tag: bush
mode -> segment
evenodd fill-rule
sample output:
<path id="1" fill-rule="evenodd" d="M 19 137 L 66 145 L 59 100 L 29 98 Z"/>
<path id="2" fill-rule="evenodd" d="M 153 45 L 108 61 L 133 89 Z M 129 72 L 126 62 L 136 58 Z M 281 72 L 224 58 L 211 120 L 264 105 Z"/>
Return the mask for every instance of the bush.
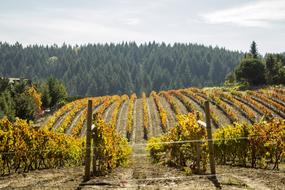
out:
<path id="1" fill-rule="evenodd" d="M 241 61 L 241 62 L 237 67 L 235 70 L 235 72 L 236 80 L 239 82 L 245 82 L 249 84 L 250 85 L 256 85 L 265 84 L 265 67 L 261 60 L 252 58 L 246 58 Z"/>

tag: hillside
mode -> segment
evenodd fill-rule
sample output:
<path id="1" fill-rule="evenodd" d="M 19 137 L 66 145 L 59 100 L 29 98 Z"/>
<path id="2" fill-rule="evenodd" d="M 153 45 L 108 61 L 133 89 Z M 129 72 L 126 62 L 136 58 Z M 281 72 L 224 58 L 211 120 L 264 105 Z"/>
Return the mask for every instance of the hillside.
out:
<path id="1" fill-rule="evenodd" d="M 86 130 L 86 108 L 88 99 L 92 99 L 94 112 L 102 113 L 105 122 L 115 124 L 117 131 L 123 136 L 127 137 L 133 149 L 131 161 L 128 167 L 120 167 L 116 169 L 110 174 L 100 177 L 93 177 L 88 183 L 82 183 L 82 178 L 83 168 L 79 167 L 62 169 L 52 169 L 40 171 L 33 171 L 20 177 L 21 182 L 13 184 L 13 181 L 20 179 L 18 175 L 4 177 L 0 183 L 0 187 L 44 187 L 53 188 L 64 187 L 70 189 L 83 189 L 120 188 L 124 187 L 127 189 L 141 188 L 152 189 L 163 189 L 176 188 L 185 189 L 189 188 L 202 189 L 208 189 L 212 190 L 217 188 L 224 189 L 284 189 L 284 164 L 280 164 L 280 170 L 276 171 L 260 169 L 255 169 L 217 165 L 217 177 L 215 182 L 207 175 L 203 176 L 195 175 L 186 176 L 179 170 L 159 164 L 153 164 L 148 157 L 148 153 L 145 149 L 146 139 L 163 134 L 176 125 L 176 115 L 182 114 L 186 114 L 191 111 L 200 112 L 200 118 L 204 121 L 203 110 L 203 103 L 206 99 L 210 101 L 213 131 L 235 122 L 252 124 L 265 116 L 285 119 L 285 89 L 282 87 L 270 87 L 270 88 L 248 91 L 232 91 L 228 89 L 216 88 L 192 88 L 164 91 L 158 93 L 152 92 L 148 97 L 143 94 L 141 98 L 137 98 L 134 94 L 130 97 L 126 96 L 106 96 L 80 99 L 66 105 L 61 108 L 51 116 L 47 118 L 42 127 L 59 133 L 64 133 L 76 137 L 84 137 Z M 130 119 L 133 121 L 131 126 L 128 125 Z M 37 176 L 36 180 L 29 180 L 35 176 Z"/>
<path id="2" fill-rule="evenodd" d="M 260 120 L 265 114 L 269 117 L 285 118 L 285 88 L 273 88 L 250 91 L 230 91 L 226 89 L 218 88 L 206 88 L 202 89 L 196 88 L 191 88 L 175 90 L 163 91 L 159 93 L 152 92 L 149 97 L 144 96 L 140 98 L 124 96 L 105 96 L 92 98 L 94 112 L 102 112 L 105 122 L 115 122 L 118 130 L 123 136 L 127 136 L 128 129 L 126 121 L 127 121 L 129 111 L 133 120 L 133 125 L 134 131 L 129 132 L 134 134 L 130 141 L 140 142 L 143 141 L 144 133 L 143 127 L 147 128 L 148 137 L 157 136 L 163 133 L 176 124 L 176 115 L 181 114 L 186 114 L 192 111 L 199 112 L 203 121 L 203 101 L 210 100 L 213 128 L 219 128 L 237 122 L 243 122 L 251 124 Z M 70 103 L 62 107 L 49 118 L 48 118 L 43 127 L 45 127 L 55 131 L 62 132 L 76 136 L 82 136 L 85 132 L 85 118 L 87 101 L 88 97 Z M 166 115 L 166 119 L 161 119 L 164 112 Z M 133 113 L 128 109 L 131 107 L 133 108 Z M 144 120 L 148 120 L 145 125 Z"/>
<path id="3" fill-rule="evenodd" d="M 0 42 L 0 76 L 9 77 L 21 77 L 30 79 L 34 82 L 38 80 L 44 80 L 52 76 L 63 81 L 70 95 L 87 96 L 98 96 L 108 94 L 130 94 L 134 92 L 138 94 L 144 92 L 148 93 L 152 90 L 158 91 L 167 89 L 182 88 L 189 86 L 215 86 L 223 84 L 225 76 L 234 69 L 239 62 L 242 56 L 240 52 L 229 51 L 222 48 L 192 44 L 182 44 L 176 43 L 173 45 L 162 43 L 147 43 L 139 45 L 135 43 L 107 44 L 92 44 L 71 46 L 64 44 L 60 46 L 55 45 L 51 46 L 31 45 L 24 48 L 20 43 L 10 44 Z"/>
<path id="4" fill-rule="evenodd" d="M 156 190 L 285 190 L 285 48 L 284 44 L 285 0 L 194 1 L 154 0 L 112 0 L 108 1 L 84 0 L 44 1 L 30 0 L 26 1 L 10 0 L 0 1 L 0 190 L 21 189 L 59 189 L 82 190 L 94 189 Z"/>

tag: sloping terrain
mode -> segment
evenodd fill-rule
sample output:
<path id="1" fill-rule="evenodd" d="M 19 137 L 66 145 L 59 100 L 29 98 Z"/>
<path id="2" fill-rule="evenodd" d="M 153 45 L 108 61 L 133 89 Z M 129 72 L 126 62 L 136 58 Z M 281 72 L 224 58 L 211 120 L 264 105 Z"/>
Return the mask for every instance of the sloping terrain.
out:
<path id="1" fill-rule="evenodd" d="M 143 122 L 144 118 L 143 103 L 142 98 L 137 98 L 134 104 L 132 137 L 130 140 L 133 152 L 129 166 L 125 168 L 121 167 L 116 169 L 111 173 L 102 177 L 94 177 L 88 182 L 82 184 L 83 167 L 34 171 L 33 172 L 2 177 L 0 180 L 0 189 L 25 188 L 25 189 L 40 188 L 48 189 L 55 188 L 78 189 L 119 189 L 123 188 L 128 189 L 214 189 L 218 188 L 223 189 L 285 189 L 285 174 L 284 165 L 281 166 L 280 171 L 244 168 L 239 167 L 221 166 L 217 166 L 217 178 L 215 179 L 207 175 L 201 176 L 193 175 L 187 176 L 181 171 L 158 164 L 153 164 L 148 156 L 149 154 L 145 149 L 145 144 Z M 271 114 L 277 117 L 282 117 L 285 109 L 285 94 L 279 93 L 273 88 L 266 91 L 256 91 L 260 96 L 250 94 L 250 92 L 241 92 L 233 93 L 226 91 L 207 90 L 203 95 L 199 89 L 188 89 L 188 92 L 179 89 L 185 97 L 184 98 L 192 104 L 196 111 L 203 113 L 203 101 L 208 100 L 212 101 L 210 107 L 218 122 L 218 127 L 222 127 L 231 123 L 232 114 L 241 122 L 243 121 L 249 123 L 252 116 L 257 120 L 265 113 Z M 148 109 L 146 113 L 149 119 L 148 134 L 148 138 L 163 134 L 159 112 L 153 97 L 151 96 L 146 99 Z M 187 114 L 187 106 L 178 98 L 169 92 L 165 91 L 173 97 L 174 102 L 168 102 L 164 96 L 158 96 L 163 106 L 167 113 L 167 129 L 171 128 L 176 124 L 175 111 L 172 104 L 176 104 L 181 113 Z M 105 120 L 109 122 L 113 120 L 115 108 L 119 101 L 119 98 L 112 100 L 107 98 L 94 104 L 94 113 L 99 112 L 103 114 Z M 125 100 L 117 111 L 116 129 L 121 135 L 126 136 L 126 129 L 128 117 L 128 110 L 129 100 Z M 86 104 L 82 104 L 67 127 L 66 133 L 70 134 L 78 121 L 82 120 L 82 124 L 79 136 L 84 136 L 86 129 L 86 122 L 84 117 L 86 117 Z M 61 113 L 57 113 L 58 117 L 54 120 L 51 129 L 57 127 L 71 110 L 66 108 Z M 236 101 L 226 99 L 227 96 L 220 98 L 222 102 L 218 102 L 210 94 L 226 94 L 235 99 Z M 271 97 L 274 102 L 268 101 Z M 232 108 L 227 111 L 227 107 Z"/>

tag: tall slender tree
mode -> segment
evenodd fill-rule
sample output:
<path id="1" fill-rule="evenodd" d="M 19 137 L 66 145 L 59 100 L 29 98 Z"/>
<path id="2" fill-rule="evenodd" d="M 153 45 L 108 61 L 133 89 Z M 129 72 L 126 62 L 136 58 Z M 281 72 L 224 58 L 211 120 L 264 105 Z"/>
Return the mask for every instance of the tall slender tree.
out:
<path id="1" fill-rule="evenodd" d="M 258 56 L 258 54 L 257 45 L 255 41 L 253 41 L 250 47 L 250 52 L 253 57 L 253 58 L 257 58 Z"/>

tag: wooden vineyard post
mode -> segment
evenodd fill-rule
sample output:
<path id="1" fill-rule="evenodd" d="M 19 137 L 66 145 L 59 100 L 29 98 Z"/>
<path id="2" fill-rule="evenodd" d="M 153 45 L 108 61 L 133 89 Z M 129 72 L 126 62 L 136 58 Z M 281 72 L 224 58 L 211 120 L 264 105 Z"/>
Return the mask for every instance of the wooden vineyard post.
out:
<path id="1" fill-rule="evenodd" d="M 97 132 L 96 125 L 94 125 L 94 129 L 92 131 L 93 147 L 93 151 L 92 166 L 93 167 L 92 172 L 93 176 L 96 176 L 97 170 L 97 153 L 98 153 L 96 141 Z"/>
<path id="2" fill-rule="evenodd" d="M 212 136 L 211 125 L 210 112 L 210 108 L 209 101 L 206 101 L 204 106 L 206 119 L 206 125 L 208 140 L 209 155 L 210 159 L 210 164 L 211 174 L 216 174 L 215 164 L 214 155 L 214 150 Z"/>
<path id="3" fill-rule="evenodd" d="M 87 122 L 86 139 L 86 147 L 85 164 L 85 170 L 84 181 L 88 181 L 90 179 L 90 175 L 91 157 L 91 134 L 92 116 L 92 100 L 88 100 L 87 118 Z"/>

